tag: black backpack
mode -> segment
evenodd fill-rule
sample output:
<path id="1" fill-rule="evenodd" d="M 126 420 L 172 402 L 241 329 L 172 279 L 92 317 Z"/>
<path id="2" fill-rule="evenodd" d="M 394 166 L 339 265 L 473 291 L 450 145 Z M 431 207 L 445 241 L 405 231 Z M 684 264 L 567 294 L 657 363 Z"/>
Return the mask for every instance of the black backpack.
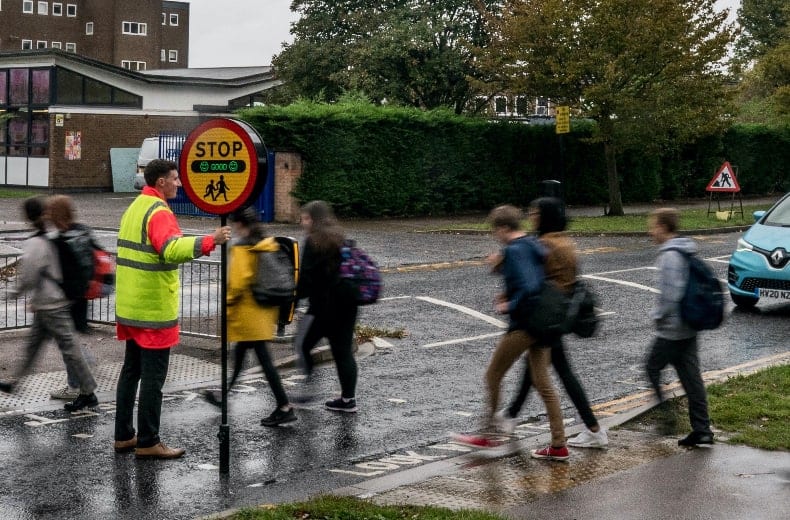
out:
<path id="1" fill-rule="evenodd" d="M 570 298 L 567 314 L 565 328 L 565 333 L 573 333 L 582 338 L 588 338 L 594 335 L 598 327 L 599 319 L 595 311 L 595 306 L 596 302 L 594 294 L 587 285 L 581 279 L 577 279 L 575 284 L 573 293 Z"/>
<path id="2" fill-rule="evenodd" d="M 295 300 L 296 292 L 296 268 L 293 253 L 281 243 L 283 239 L 277 238 L 279 248 L 275 251 L 257 253 L 257 267 L 255 281 L 251 288 L 254 299 L 260 306 L 278 306 L 289 304 Z"/>
<path id="3" fill-rule="evenodd" d="M 94 275 L 94 242 L 88 231 L 75 229 L 59 233 L 55 238 L 50 239 L 57 251 L 63 280 L 57 282 L 69 300 L 84 298 L 88 290 L 89 284 Z"/>
<path id="4" fill-rule="evenodd" d="M 668 248 L 667 251 L 673 250 L 679 252 L 687 259 L 689 266 L 689 272 L 688 281 L 684 295 L 680 303 L 680 312 L 682 320 L 689 326 L 697 331 L 715 329 L 720 326 L 724 318 L 724 293 L 721 282 L 717 279 L 714 272 L 705 262 L 695 255 L 676 248 Z"/>

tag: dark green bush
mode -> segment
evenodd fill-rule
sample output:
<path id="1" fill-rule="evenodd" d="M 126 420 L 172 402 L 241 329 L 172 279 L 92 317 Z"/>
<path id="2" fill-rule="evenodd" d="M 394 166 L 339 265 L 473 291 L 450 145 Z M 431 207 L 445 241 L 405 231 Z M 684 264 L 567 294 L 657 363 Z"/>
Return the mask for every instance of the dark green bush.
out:
<path id="1" fill-rule="evenodd" d="M 257 129 L 269 148 L 295 150 L 304 157 L 304 171 L 293 194 L 301 202 L 320 198 L 331 202 L 339 214 L 347 216 L 409 216 L 484 211 L 504 202 L 524 206 L 540 193 L 540 180 L 559 179 L 568 204 L 603 204 L 608 200 L 606 174 L 602 145 L 590 143 L 594 122 L 574 120 L 571 134 L 556 136 L 553 125 L 490 120 L 460 116 L 444 110 L 427 111 L 398 107 L 381 107 L 358 101 L 331 104 L 302 102 L 284 107 L 263 107 L 241 111 L 239 115 Z M 786 165 L 790 155 L 790 132 L 756 127 L 733 127 L 725 136 L 704 139 L 666 158 L 635 151 L 617 157 L 624 202 L 705 196 L 705 186 L 725 157 L 739 167 L 739 180 L 746 193 L 766 193 L 778 182 L 788 182 Z"/>

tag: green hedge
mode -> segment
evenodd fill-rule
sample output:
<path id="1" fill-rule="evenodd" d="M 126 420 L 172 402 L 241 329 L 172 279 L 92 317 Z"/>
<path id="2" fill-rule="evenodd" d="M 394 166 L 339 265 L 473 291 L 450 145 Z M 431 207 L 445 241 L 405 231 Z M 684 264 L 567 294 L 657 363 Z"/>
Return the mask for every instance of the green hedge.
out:
<path id="1" fill-rule="evenodd" d="M 331 202 L 339 214 L 350 216 L 410 216 L 485 211 L 498 204 L 509 203 L 523 206 L 539 194 L 541 179 L 561 180 L 566 201 L 571 204 L 604 204 L 608 199 L 603 147 L 587 142 L 594 128 L 592 121 L 574 121 L 571 133 L 558 138 L 553 125 L 529 124 L 458 116 L 449 111 L 422 111 L 410 108 L 380 107 L 360 102 L 331 104 L 303 102 L 283 107 L 263 107 L 241 111 L 238 115 L 256 128 L 269 148 L 299 151 L 304 158 L 305 170 L 293 195 L 301 202 L 320 198 Z M 739 180 L 745 193 L 765 193 L 778 181 L 786 181 L 790 150 L 788 129 L 772 130 L 761 127 L 735 127 L 722 137 L 707 139 L 669 157 L 647 156 L 637 152 L 622 154 L 617 160 L 624 202 L 705 195 L 704 188 L 725 157 L 739 167 Z"/>

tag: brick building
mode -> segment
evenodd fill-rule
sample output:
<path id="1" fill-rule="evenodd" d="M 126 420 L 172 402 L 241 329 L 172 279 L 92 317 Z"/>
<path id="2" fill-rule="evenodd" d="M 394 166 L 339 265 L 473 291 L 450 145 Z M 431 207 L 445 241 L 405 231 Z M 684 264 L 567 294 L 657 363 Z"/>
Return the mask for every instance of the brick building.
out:
<path id="1" fill-rule="evenodd" d="M 52 1 L 26 0 L 0 0 L 0 52 L 14 52 L 26 50 L 60 49 L 113 65 L 133 70 L 186 68 L 188 64 L 189 42 L 189 3 L 158 0 L 74 0 Z"/>
<path id="2" fill-rule="evenodd" d="M 60 50 L 49 49 L 0 53 L 0 186 L 40 187 L 55 191 L 113 191 L 113 185 L 111 149 L 139 148 L 143 139 L 164 132 L 188 132 L 207 118 L 230 115 L 235 108 L 251 105 L 261 92 L 278 84 L 271 67 L 251 67 L 133 71 Z M 5 10 L 7 0 L 0 0 Z"/>

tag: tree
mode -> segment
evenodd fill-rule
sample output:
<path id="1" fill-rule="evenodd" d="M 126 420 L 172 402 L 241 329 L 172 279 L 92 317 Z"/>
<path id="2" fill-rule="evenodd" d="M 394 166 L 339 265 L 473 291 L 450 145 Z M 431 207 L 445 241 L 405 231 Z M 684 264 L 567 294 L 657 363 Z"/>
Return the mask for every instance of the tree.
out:
<path id="1" fill-rule="evenodd" d="M 335 101 L 345 90 L 359 90 L 376 102 L 388 102 L 423 108 L 450 107 L 458 113 L 464 110 L 477 93 L 472 90 L 468 77 L 474 75 L 474 59 L 468 49 L 470 45 L 484 45 L 486 40 L 483 15 L 490 7 L 478 11 L 478 5 L 493 6 L 496 1 L 456 0 L 394 0 L 374 2 L 367 0 L 294 0 L 290 8 L 301 15 L 291 31 L 295 38 L 273 60 L 277 77 L 284 80 L 280 99 L 308 98 Z"/>
<path id="2" fill-rule="evenodd" d="M 786 31 L 790 17 L 790 7 L 786 0 L 742 0 L 740 9 L 738 11 L 738 21 L 743 30 L 737 42 L 738 51 L 742 59 L 747 60 L 754 59 L 779 46 L 782 40 L 786 39 Z"/>
<path id="3" fill-rule="evenodd" d="M 723 128 L 727 111 L 726 95 L 721 64 L 732 38 L 732 28 L 725 25 L 725 14 L 713 10 L 713 0 L 505 0 L 501 17 L 489 17 L 489 33 L 496 36 L 487 48 L 479 49 L 480 66 L 488 72 L 491 80 L 515 92 L 550 97 L 556 104 L 569 104 L 575 114 L 595 120 L 597 129 L 593 140 L 603 144 L 609 192 L 609 214 L 622 216 L 623 210 L 617 166 L 617 153 L 626 149 L 664 149 Z"/>

